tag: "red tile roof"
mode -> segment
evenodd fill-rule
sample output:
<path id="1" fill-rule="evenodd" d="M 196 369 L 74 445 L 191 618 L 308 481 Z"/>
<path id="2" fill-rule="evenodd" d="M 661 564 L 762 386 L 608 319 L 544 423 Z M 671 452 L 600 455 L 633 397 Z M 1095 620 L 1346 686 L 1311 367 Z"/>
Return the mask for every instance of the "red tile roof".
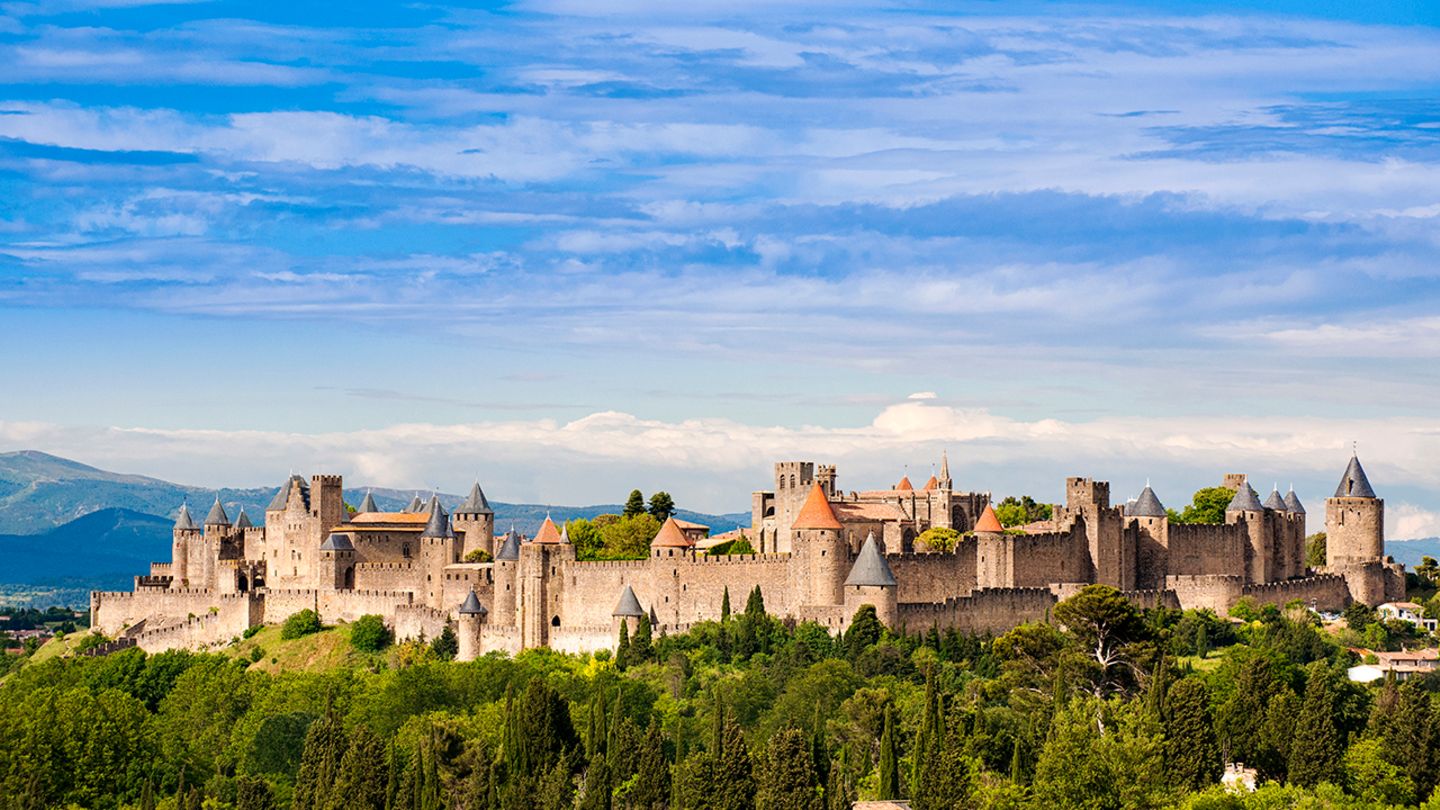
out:
<path id="1" fill-rule="evenodd" d="M 974 531 L 979 532 L 1000 533 L 1004 531 L 1003 527 L 997 517 L 992 506 L 987 504 L 984 511 L 974 527 Z"/>
<path id="2" fill-rule="evenodd" d="M 684 532 L 675 518 L 669 517 L 662 526 L 659 532 L 650 544 L 652 548 L 690 548 L 694 545 Z"/>
<path id="3" fill-rule="evenodd" d="M 548 515 L 539 530 L 533 542 L 538 543 L 546 543 L 557 544 L 561 543 L 561 538 L 559 530 L 556 525 Z"/>
<path id="4" fill-rule="evenodd" d="M 825 493 L 818 484 L 814 484 L 802 508 L 792 524 L 792 528 L 799 529 L 827 529 L 838 530 L 842 528 L 833 510 Z"/>
<path id="5" fill-rule="evenodd" d="M 914 488 L 907 475 L 902 477 L 896 486 L 895 489 L 899 491 L 913 491 Z"/>
<path id="6" fill-rule="evenodd" d="M 932 491 L 938 489 L 938 479 L 932 474 L 923 487 L 923 491 Z"/>

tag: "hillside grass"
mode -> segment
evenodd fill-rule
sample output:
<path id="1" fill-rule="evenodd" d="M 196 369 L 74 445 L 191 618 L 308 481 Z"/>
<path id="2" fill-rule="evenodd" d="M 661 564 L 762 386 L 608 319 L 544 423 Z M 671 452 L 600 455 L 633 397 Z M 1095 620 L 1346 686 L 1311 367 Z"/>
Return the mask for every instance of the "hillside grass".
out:
<path id="1" fill-rule="evenodd" d="M 249 639 L 244 639 L 221 650 L 222 654 L 245 660 L 251 660 L 257 647 L 261 652 L 261 657 L 250 665 L 251 670 L 269 672 L 303 672 L 312 673 L 351 668 L 373 669 L 388 664 L 389 650 L 378 653 L 363 653 L 351 647 L 351 628 L 349 624 L 341 623 L 334 626 L 328 626 L 321 631 L 294 639 L 281 639 L 281 625 L 267 625 Z"/>

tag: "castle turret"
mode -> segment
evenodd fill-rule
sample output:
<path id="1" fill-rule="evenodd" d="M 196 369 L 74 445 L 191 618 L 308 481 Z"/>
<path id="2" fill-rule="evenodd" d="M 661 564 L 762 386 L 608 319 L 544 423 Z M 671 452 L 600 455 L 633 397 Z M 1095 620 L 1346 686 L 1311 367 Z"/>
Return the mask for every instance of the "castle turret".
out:
<path id="1" fill-rule="evenodd" d="M 518 625 L 516 610 L 517 567 L 520 556 L 520 536 L 512 527 L 495 553 L 492 568 L 494 587 L 493 605 L 496 615 L 495 623 L 505 625 Z"/>
<path id="2" fill-rule="evenodd" d="M 651 556 L 656 558 L 671 557 L 678 555 L 686 555 L 694 551 L 695 544 L 680 528 L 674 516 L 668 518 L 650 544 Z"/>
<path id="3" fill-rule="evenodd" d="M 190 571 L 189 565 L 192 547 L 202 544 L 202 532 L 196 525 L 186 504 L 183 502 L 172 531 L 172 576 L 171 587 L 177 589 L 189 588 Z"/>
<path id="4" fill-rule="evenodd" d="M 457 506 L 454 515 L 454 526 L 463 536 L 463 543 L 460 554 L 463 560 L 476 551 L 482 551 L 494 555 L 494 513 L 477 480 L 464 502 Z"/>
<path id="5" fill-rule="evenodd" d="M 897 582 L 878 544 L 872 530 L 868 535 L 844 583 L 846 618 L 847 622 L 862 605 L 869 604 L 875 608 L 879 619 L 887 628 L 896 628 L 898 617 Z"/>
<path id="6" fill-rule="evenodd" d="M 457 661 L 473 661 L 482 654 L 482 631 L 489 612 L 480 602 L 472 587 L 464 601 L 458 608 L 458 640 Z"/>
<path id="7" fill-rule="evenodd" d="M 207 528 L 212 526 L 221 527 L 229 527 L 230 521 L 217 493 L 211 509 L 206 518 L 204 524 Z"/>
<path id="8" fill-rule="evenodd" d="M 942 450 L 942 458 L 937 482 L 940 489 L 947 491 L 953 490 L 953 483 L 950 472 L 948 461 L 948 453 Z"/>
<path id="9" fill-rule="evenodd" d="M 842 536 L 842 526 L 836 516 L 824 491 L 818 484 L 814 484 L 792 526 L 794 536 L 791 567 L 794 592 L 806 594 L 805 605 L 841 605 L 844 598 L 843 582 L 849 568 L 848 547 Z"/>
<path id="10" fill-rule="evenodd" d="M 1384 551 L 1384 501 L 1377 497 L 1357 457 L 1353 454 L 1334 495 L 1326 501 L 1327 570 L 1345 575 L 1353 599 L 1372 606 L 1392 598 L 1404 598 L 1403 571 L 1387 566 Z"/>
<path id="11" fill-rule="evenodd" d="M 341 533 L 331 533 L 319 548 L 320 562 L 320 587 L 336 590 L 354 590 L 355 548 L 349 535 Z"/>
<path id="12" fill-rule="evenodd" d="M 1003 528 L 992 506 L 987 504 L 973 527 L 976 544 L 976 575 L 978 588 L 1001 588 L 1013 586 L 1015 579 L 1013 553 L 1013 545 L 1006 541 Z"/>
<path id="13" fill-rule="evenodd" d="M 235 529 L 243 530 L 255 527 L 242 506 L 238 514 L 234 524 Z"/>
<path id="14" fill-rule="evenodd" d="M 1139 496 L 1126 510 L 1126 516 L 1133 527 L 1137 564 L 1136 586 L 1140 588 L 1162 588 L 1164 584 L 1164 575 L 1169 566 L 1169 533 L 1168 512 L 1148 482 Z"/>
<path id="15" fill-rule="evenodd" d="M 1243 524 L 1246 536 L 1246 575 L 1248 583 L 1262 583 L 1272 581 L 1272 552 L 1271 527 L 1267 519 L 1265 506 L 1261 503 L 1258 494 L 1247 481 L 1241 481 L 1225 511 L 1226 524 Z"/>
<path id="16" fill-rule="evenodd" d="M 318 520 L 317 533 L 321 536 L 328 534 L 330 530 L 344 522 L 347 515 L 343 493 L 343 480 L 341 475 L 313 475 L 311 482 L 311 506 L 312 516 Z"/>
<path id="17" fill-rule="evenodd" d="M 365 496 L 357 510 L 356 515 L 364 514 L 378 513 L 379 511 L 371 493 L 367 491 Z"/>
<path id="18" fill-rule="evenodd" d="M 429 518 L 420 538 L 420 562 L 425 574 L 426 603 L 436 608 L 443 608 L 444 567 L 456 562 L 456 537 L 450 525 L 449 517 L 436 496 L 432 496 L 429 506 Z"/>
<path id="19" fill-rule="evenodd" d="M 548 646 L 550 628 L 559 626 L 565 576 L 560 566 L 575 559 L 575 549 L 562 534 L 548 514 L 533 541 L 521 545 L 516 580 L 517 593 L 516 602 L 523 648 Z"/>

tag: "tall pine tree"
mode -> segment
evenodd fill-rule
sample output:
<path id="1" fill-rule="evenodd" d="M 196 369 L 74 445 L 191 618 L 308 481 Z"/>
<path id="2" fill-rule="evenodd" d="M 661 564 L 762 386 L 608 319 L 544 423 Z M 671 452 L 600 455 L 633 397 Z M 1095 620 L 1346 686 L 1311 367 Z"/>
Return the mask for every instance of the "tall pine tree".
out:
<path id="1" fill-rule="evenodd" d="M 351 807 L 360 810 L 384 810 L 386 805 L 388 780 L 387 753 L 384 741 L 365 726 L 358 726 L 350 736 L 349 745 L 339 764 L 338 775 L 329 803 L 330 810 L 346 810 Z"/>
<path id="2" fill-rule="evenodd" d="M 771 735 L 757 779 L 758 788 L 756 806 L 765 810 L 824 810 L 819 787 L 819 781 L 814 767 L 809 744 L 804 734 L 797 729 L 789 728 Z"/>
<path id="3" fill-rule="evenodd" d="M 327 710 L 325 714 L 311 723 L 306 735 L 293 795 L 293 810 L 329 810 L 332 804 L 341 761 L 348 747 L 348 738 L 341 720 L 333 710 Z"/>
<path id="4" fill-rule="evenodd" d="M 896 729 L 894 728 L 893 709 L 887 704 L 884 711 L 882 732 L 880 744 L 877 791 L 877 799 L 900 799 L 900 755 Z"/>
<path id="5" fill-rule="evenodd" d="M 1202 679 L 1192 676 L 1177 681 L 1171 686 L 1166 700 L 1165 725 L 1167 751 L 1166 762 L 1173 784 L 1189 791 L 1201 791 L 1218 780 L 1223 770 L 1223 764 L 1214 730 L 1214 719 L 1211 712 L 1209 692 Z"/>
<path id="6" fill-rule="evenodd" d="M 1296 723 L 1288 770 L 1290 782 L 1311 788 L 1324 781 L 1338 783 L 1341 775 L 1340 767 L 1344 748 L 1340 731 L 1335 722 L 1336 692 L 1330 676 L 1322 661 L 1310 665 L 1301 710 Z"/>

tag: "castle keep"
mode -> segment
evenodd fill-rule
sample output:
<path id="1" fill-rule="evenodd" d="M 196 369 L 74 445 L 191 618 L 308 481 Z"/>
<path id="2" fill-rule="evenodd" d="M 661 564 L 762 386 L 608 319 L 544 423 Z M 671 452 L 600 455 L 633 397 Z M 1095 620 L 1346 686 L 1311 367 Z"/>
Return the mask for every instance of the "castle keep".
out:
<path id="1" fill-rule="evenodd" d="M 379 512 L 369 495 L 351 515 L 339 475 L 293 476 L 280 487 L 257 527 L 242 510 L 233 521 L 218 499 L 199 526 L 183 505 L 174 529 L 171 562 L 153 562 L 149 574 L 136 577 L 133 591 L 92 593 L 92 626 L 151 650 L 223 644 L 257 624 L 279 622 L 303 608 L 314 609 L 327 623 L 381 614 L 400 638 L 435 637 L 448 625 L 457 629 L 461 658 L 542 646 L 573 652 L 611 648 L 621 622 L 633 629 L 643 615 L 661 632 L 683 632 L 695 623 L 719 618 L 724 592 L 738 597 L 758 586 L 771 614 L 842 630 L 861 605 L 874 605 L 884 624 L 913 631 L 935 627 L 995 633 L 1046 616 L 1055 602 L 1092 583 L 1112 585 L 1140 604 L 1226 611 L 1243 596 L 1278 605 L 1298 599 L 1318 609 L 1339 610 L 1352 601 L 1375 604 L 1404 597 L 1404 570 L 1383 554 L 1383 508 L 1356 457 L 1351 459 L 1334 496 L 1326 501 L 1327 559 L 1323 571 L 1306 568 L 1304 508 L 1295 494 L 1273 490 L 1263 501 L 1243 475 L 1227 475 L 1223 484 L 1234 492 L 1222 524 L 1174 524 L 1149 485 L 1129 503 L 1112 505 L 1108 482 L 1067 478 L 1064 503 L 1054 506 L 1051 519 L 1006 531 L 985 494 L 954 491 L 946 458 L 939 471 L 917 490 L 906 477 L 892 489 L 845 493 L 838 487 L 836 467 L 801 461 L 775 464 L 775 489 L 753 493 L 751 531 L 758 553 L 715 557 L 697 547 L 695 528 L 668 519 L 643 560 L 580 561 L 565 532 L 547 517 L 531 540 L 513 531 L 496 536 L 493 511 L 478 483 L 451 515 L 435 497 L 397 512 Z M 952 551 L 927 548 L 920 536 L 929 528 L 952 528 L 963 535 Z"/>

